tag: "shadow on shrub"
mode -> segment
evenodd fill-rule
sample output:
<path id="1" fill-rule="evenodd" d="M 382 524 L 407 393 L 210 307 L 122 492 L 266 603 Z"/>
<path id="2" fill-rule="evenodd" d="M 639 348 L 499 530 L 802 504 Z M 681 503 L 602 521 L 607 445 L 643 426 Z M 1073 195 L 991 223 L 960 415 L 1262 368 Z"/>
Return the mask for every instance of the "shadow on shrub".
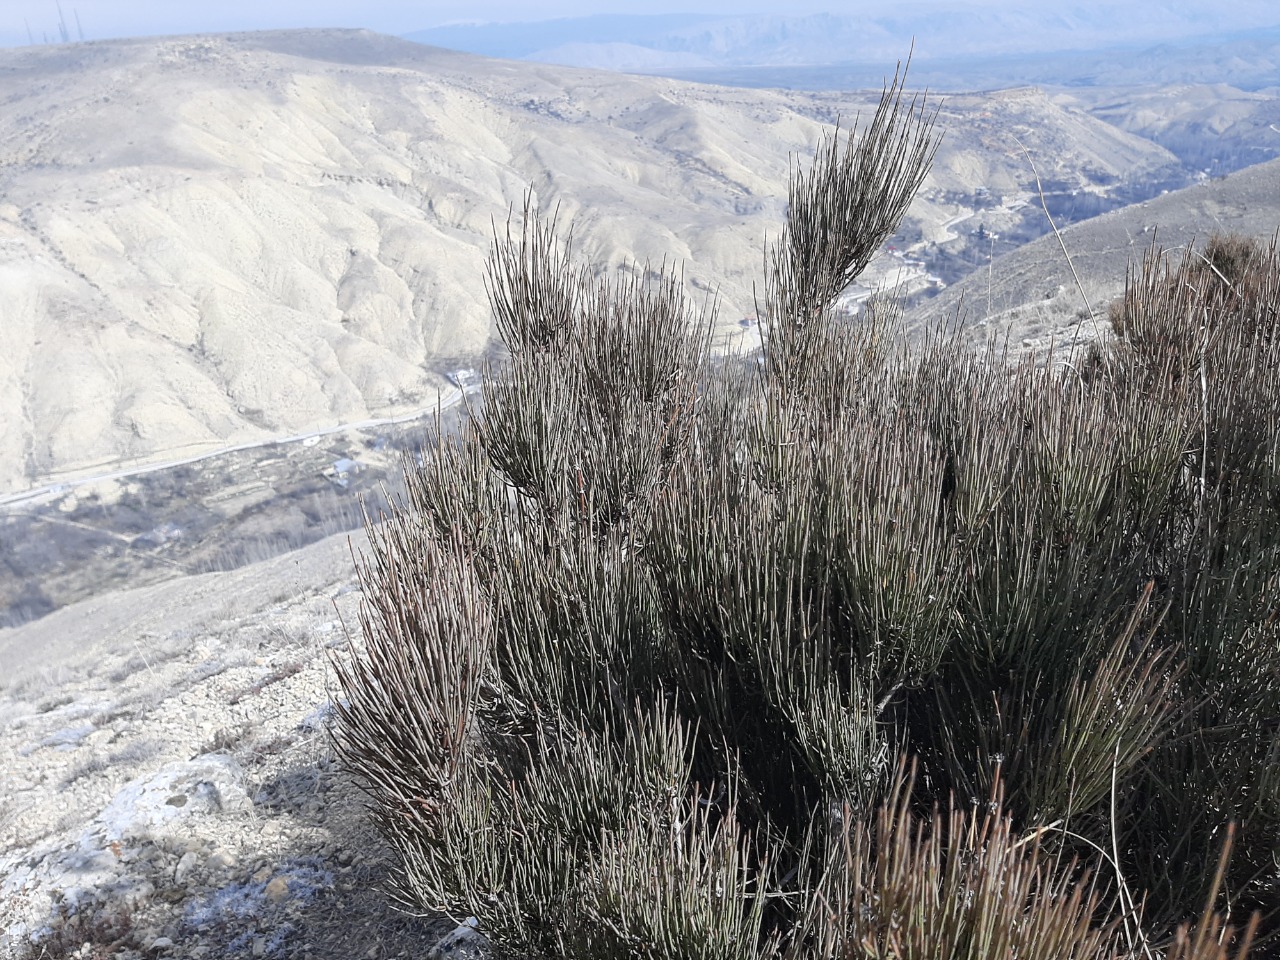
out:
<path id="1" fill-rule="evenodd" d="M 1248 254 L 1230 283 L 1187 293 L 1186 270 L 1153 254 L 1126 294 L 1121 332 L 1085 382 L 1069 364 L 979 359 L 942 334 L 909 351 L 886 313 L 854 324 L 835 316 L 833 302 L 894 229 L 934 156 L 934 115 L 894 83 L 862 130 L 826 139 L 811 170 L 793 173 L 786 229 L 766 257 L 760 362 L 711 361 L 711 312 L 687 303 L 674 273 L 594 280 L 529 201 L 520 227 L 497 240 L 486 281 L 509 358 L 486 371 L 483 409 L 418 469 L 361 563 L 366 647 L 340 660 L 339 750 L 370 793 L 373 819 L 400 856 L 399 893 L 407 909 L 476 917 L 490 939 L 528 956 L 589 958 L 1128 957 L 1222 958 L 1247 952 L 1251 937 L 1275 945 L 1280 811 L 1280 596 L 1280 346 L 1272 335 L 1280 266 L 1274 249 Z"/>

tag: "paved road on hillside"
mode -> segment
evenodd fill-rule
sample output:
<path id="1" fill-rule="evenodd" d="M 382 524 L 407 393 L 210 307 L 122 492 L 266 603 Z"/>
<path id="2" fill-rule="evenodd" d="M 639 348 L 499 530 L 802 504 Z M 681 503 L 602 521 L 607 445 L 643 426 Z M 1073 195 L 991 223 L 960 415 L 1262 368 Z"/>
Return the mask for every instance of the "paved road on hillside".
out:
<path id="1" fill-rule="evenodd" d="M 216 449 L 181 459 L 136 465 L 89 476 L 76 477 L 17 492 L 0 495 L 0 508 L 50 495 L 64 493 L 74 488 L 99 482 L 122 479 L 190 464 L 226 454 L 278 444 L 298 442 L 355 429 L 367 429 L 407 422 L 427 416 L 439 409 L 446 409 L 456 405 L 462 400 L 465 391 L 455 388 L 440 394 L 439 403 L 407 414 L 386 418 L 378 418 L 346 423 L 288 436 L 274 437 Z"/>

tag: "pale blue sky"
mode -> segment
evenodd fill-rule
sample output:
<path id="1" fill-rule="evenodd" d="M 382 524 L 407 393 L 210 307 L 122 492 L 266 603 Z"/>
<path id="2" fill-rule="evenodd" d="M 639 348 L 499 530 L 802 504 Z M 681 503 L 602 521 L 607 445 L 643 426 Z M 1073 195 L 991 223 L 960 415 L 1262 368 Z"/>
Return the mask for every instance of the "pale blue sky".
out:
<path id="1" fill-rule="evenodd" d="M 0 0 L 0 37 L 6 44 L 26 43 L 25 20 L 38 43 L 46 33 L 51 41 L 57 40 L 59 19 L 57 5 L 59 1 L 73 40 L 76 36 L 76 12 L 87 39 L 136 35 L 325 26 L 363 27 L 397 35 L 457 20 L 531 20 L 596 13 L 625 13 L 704 12 L 729 14 L 779 12 L 778 0 L 698 0 L 645 2 L 641 11 L 636 4 L 603 0 L 369 0 L 139 0 Z M 812 3 L 803 1 L 786 4 L 787 12 L 856 11 L 864 4 L 826 0 Z"/>
<path id="2" fill-rule="evenodd" d="M 925 5 L 891 0 L 732 0 L 649 0 L 641 5 L 617 0 L 364 0 L 61 0 L 62 11 L 73 41 L 77 36 L 76 14 L 86 39 L 144 35 L 326 26 L 361 27 L 398 35 L 456 20 L 531 20 L 596 13 L 638 13 L 701 12 L 727 14 L 776 13 L 799 14 L 819 12 L 853 14 L 870 9 L 879 11 Z M 0 0 L 0 47 L 27 44 L 28 28 L 36 42 L 58 40 L 59 20 L 57 0 Z M 1223 29 L 1241 29 L 1280 21 L 1274 0 L 1173 0 L 1160 5 L 1202 11 L 1220 21 Z M 946 6 L 1039 8 L 1044 0 L 947 0 Z M 1133 3 L 1115 4 L 1132 17 Z"/>

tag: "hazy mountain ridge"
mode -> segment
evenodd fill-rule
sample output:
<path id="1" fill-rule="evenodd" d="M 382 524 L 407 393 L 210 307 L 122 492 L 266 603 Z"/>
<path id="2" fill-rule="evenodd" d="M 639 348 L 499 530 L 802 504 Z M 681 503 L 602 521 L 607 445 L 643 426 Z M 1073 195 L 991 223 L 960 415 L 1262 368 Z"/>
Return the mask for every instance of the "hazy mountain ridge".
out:
<path id="1" fill-rule="evenodd" d="M 665 15 L 573 17 L 527 23 L 457 24 L 408 33 L 408 39 L 486 55 L 642 72 L 698 70 L 694 78 L 756 86 L 796 86 L 831 89 L 850 84 L 836 82 L 843 66 L 856 86 L 874 83 L 913 47 L 918 67 L 931 73 L 930 84 L 950 89 L 1035 82 L 1049 84 L 1171 82 L 1170 69 L 1183 69 L 1182 82 L 1231 82 L 1250 86 L 1269 75 L 1275 83 L 1280 28 L 1274 8 L 1264 3 L 1233 4 L 1229 21 L 1198 8 L 1149 1 L 1130 4 L 1119 18 L 1113 4 L 1097 2 L 1030 10 L 993 5 L 985 7 L 940 2 L 868 7 L 856 15 L 677 17 Z M 974 76 L 994 71 L 999 80 L 975 83 Z M 805 68 L 823 67 L 806 78 Z"/>
<path id="2" fill-rule="evenodd" d="M 1054 96 L 1055 103 L 1086 110 L 1093 116 L 1172 151 L 1186 167 L 1218 175 L 1269 160 L 1280 154 L 1280 99 L 1275 92 L 1244 91 L 1225 84 L 1198 85 L 1174 84 L 1166 86 L 1120 87 L 1077 89 Z M 1280 79 L 1280 43 L 1277 43 L 1277 79 Z"/>
<path id="3" fill-rule="evenodd" d="M 539 51 L 580 42 L 601 46 L 623 44 L 640 49 L 659 49 L 667 36 L 702 22 L 723 19 L 711 14 L 679 14 L 625 15 L 607 14 L 524 22 L 500 23 L 467 23 L 451 24 L 406 34 L 406 39 L 430 45 L 472 52 L 491 57 L 515 59 L 527 58 Z M 575 65 L 589 66 L 575 61 Z"/>
<path id="4" fill-rule="evenodd" d="M 988 90 L 1030 84 L 1074 90 L 1094 88 L 1105 92 L 1118 87 L 1159 89 L 1182 84 L 1207 85 L 1226 84 L 1242 90 L 1276 95 L 1280 78 L 1280 29 L 1261 31 L 1262 39 L 1117 50 L 1064 51 L 1027 55 L 914 58 L 911 71 L 915 82 L 937 91 Z M 698 82 L 757 88 L 809 90 L 852 89 L 882 84 L 902 55 L 898 55 L 881 60 L 781 66 L 707 66 L 649 68 L 636 61 L 634 72 L 652 73 Z M 1243 56 L 1243 49 L 1252 49 L 1252 55 Z"/>
<path id="5" fill-rule="evenodd" d="M 0 79 L 14 92 L 0 109 L 0 494 L 44 481 L 431 406 L 450 369 L 477 364 L 489 346 L 490 320 L 481 282 L 491 232 L 533 183 L 541 206 L 573 222 L 580 251 L 606 270 L 628 269 L 635 261 L 679 260 L 695 297 L 718 291 L 723 333 L 751 314 L 763 236 L 780 228 L 788 164 L 809 155 L 822 129 L 870 110 L 876 94 L 750 91 L 472 57 L 358 31 L 303 31 L 110 42 L 0 51 Z M 1181 169 L 1169 151 L 1032 90 L 948 98 L 940 120 L 948 130 L 934 171 L 904 224 L 903 243 L 964 244 L 947 225 L 969 215 L 978 186 L 1015 232 L 1042 230 L 1037 213 L 1014 201 L 1030 187 L 1030 170 L 1010 135 L 1021 137 L 1060 196 L 1102 197 Z M 871 274 L 891 280 L 902 264 L 886 257 Z"/>

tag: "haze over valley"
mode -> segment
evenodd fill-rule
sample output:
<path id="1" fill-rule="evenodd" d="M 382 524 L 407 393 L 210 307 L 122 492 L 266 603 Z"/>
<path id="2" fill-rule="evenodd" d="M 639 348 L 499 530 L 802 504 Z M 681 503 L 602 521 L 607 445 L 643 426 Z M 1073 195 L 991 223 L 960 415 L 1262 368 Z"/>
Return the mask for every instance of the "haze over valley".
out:
<path id="1" fill-rule="evenodd" d="M 531 189 L 536 206 L 572 227 L 576 250 L 600 273 L 616 274 L 666 262 L 681 270 L 693 303 L 717 302 L 720 349 L 752 350 L 758 343 L 753 286 L 760 278 L 764 241 L 782 226 L 788 170 L 809 158 L 822 133 L 867 115 L 880 95 L 878 79 L 854 89 L 765 89 L 535 62 L 484 58 L 364 30 L 303 30 L 96 41 L 0 49 L 0 422 L 0 564 L 0 614 L 17 623 L 109 586 L 214 569 L 304 543 L 359 522 L 358 494 L 372 495 L 422 437 L 423 413 L 459 402 L 495 349 L 482 276 L 491 238 Z M 1011 52 L 975 48 L 927 103 L 945 134 L 934 166 L 896 235 L 844 300 L 852 311 L 872 293 L 895 290 L 918 327 L 956 309 L 960 290 L 974 325 L 989 311 L 1016 326 L 1017 297 L 1039 300 L 1068 283 L 1066 262 L 1054 254 L 1005 261 L 1050 230 L 1042 202 L 1060 227 L 1163 198 L 1127 241 L 1126 253 L 1142 249 L 1157 225 L 1235 188 L 1222 176 L 1280 157 L 1280 99 L 1264 83 L 1270 33 L 1257 30 L 1250 83 L 1106 84 L 1101 80 L 985 89 L 970 83 Z M 831 52 L 811 45 L 816 22 L 654 17 L 627 20 L 632 37 L 659 47 L 682 29 L 722 52 L 714 69 L 747 71 L 757 82 Z M 1081 305 L 1072 290 L 1014 339 L 1037 343 L 1072 322 Z M 1266 236 L 1280 223 L 1274 191 L 1253 192 L 1240 226 Z M 1165 71 L 1196 73 L 1226 41 L 1210 36 L 1163 60 Z M 1103 306 L 1124 276 L 1111 246 L 1089 288 Z M 949 68 L 926 31 L 907 86 Z M 522 28 L 451 27 L 439 37 L 516 37 Z M 1086 29 L 1076 40 L 1075 65 L 1100 57 Z M 579 42 L 610 24 L 580 23 Z M 1219 226 L 1233 223 L 1226 200 L 1216 206 Z"/>

